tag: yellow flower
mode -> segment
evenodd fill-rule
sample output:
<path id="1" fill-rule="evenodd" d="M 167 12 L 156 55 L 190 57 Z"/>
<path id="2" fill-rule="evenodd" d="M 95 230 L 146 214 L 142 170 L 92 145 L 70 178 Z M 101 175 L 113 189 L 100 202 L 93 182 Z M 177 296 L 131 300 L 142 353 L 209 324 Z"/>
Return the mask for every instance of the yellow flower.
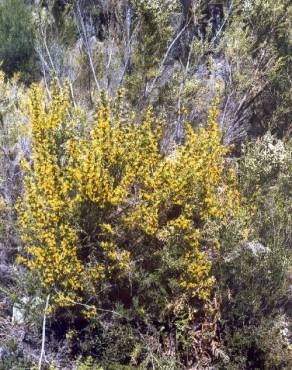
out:
<path id="1" fill-rule="evenodd" d="M 72 305 L 72 301 L 79 302 L 99 291 L 106 278 L 114 279 L 117 284 L 128 276 L 133 265 L 141 263 L 147 258 L 157 258 L 164 248 L 176 254 L 181 269 L 178 278 L 182 292 L 206 301 L 213 290 L 214 280 L 210 275 L 211 264 L 203 241 L 211 221 L 223 226 L 239 207 L 239 197 L 236 187 L 236 177 L 233 171 L 224 171 L 224 157 L 228 151 L 221 143 L 221 134 L 217 126 L 217 110 L 213 106 L 207 127 L 201 127 L 196 133 L 189 125 L 185 126 L 185 144 L 175 148 L 174 160 L 170 160 L 171 155 L 164 155 L 160 149 L 163 122 L 156 119 L 151 108 L 146 112 L 140 123 L 136 124 L 133 113 L 112 112 L 110 102 L 106 100 L 99 104 L 94 124 L 85 122 L 82 137 L 76 136 L 75 123 L 79 125 L 78 111 L 74 111 L 70 104 L 68 91 L 59 91 L 54 85 L 51 102 L 46 104 L 43 90 L 35 85 L 31 92 L 30 114 L 32 129 L 32 158 L 34 165 L 32 170 L 23 160 L 23 168 L 26 174 L 24 198 L 18 205 L 18 216 L 22 239 L 28 258 L 20 257 L 19 262 L 25 264 L 37 273 L 44 288 L 50 291 L 53 303 L 61 306 Z M 218 239 L 208 233 L 208 248 L 219 248 Z"/>

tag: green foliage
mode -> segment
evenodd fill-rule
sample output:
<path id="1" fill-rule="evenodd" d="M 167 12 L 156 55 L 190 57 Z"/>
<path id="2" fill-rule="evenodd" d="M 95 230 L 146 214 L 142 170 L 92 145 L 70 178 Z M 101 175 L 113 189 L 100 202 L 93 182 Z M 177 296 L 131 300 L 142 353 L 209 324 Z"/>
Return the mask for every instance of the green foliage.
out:
<path id="1" fill-rule="evenodd" d="M 178 5 L 176 0 L 153 0 L 155 1 L 132 0 L 134 8 L 137 15 L 137 20 L 139 23 L 139 28 L 137 58 L 137 63 L 142 63 L 145 72 L 151 73 L 151 68 L 155 67 L 166 51 L 167 44 L 173 32 L 173 28 L 170 20 L 172 14 L 179 9 Z"/>
<path id="2" fill-rule="evenodd" d="M 35 71 L 36 63 L 33 40 L 33 34 L 31 14 L 31 9 L 24 0 L 6 0 L 1 2 L 0 7 L 0 59 L 3 63 L 2 68 L 9 76 L 16 72 L 22 72 L 24 80 L 29 80 Z"/>
<path id="3" fill-rule="evenodd" d="M 279 135 L 283 135 L 289 128 L 290 120 L 289 115 L 291 104 L 291 81 L 289 77 L 291 73 L 291 58 L 288 51 L 291 47 L 291 3 L 287 0 L 259 0 L 257 1 L 235 1 L 232 11 L 228 20 L 226 29 L 218 47 L 224 54 L 232 71 L 232 81 L 227 82 L 227 93 L 238 94 L 238 98 L 234 99 L 240 104 L 236 114 L 235 123 L 239 121 L 243 126 L 244 116 L 250 109 L 249 113 L 251 126 L 246 130 L 254 134 L 262 134 L 270 128 Z"/>
<path id="4" fill-rule="evenodd" d="M 220 265 L 220 271 L 218 277 L 222 291 L 222 312 L 221 323 L 229 356 L 232 360 L 228 366 L 222 368 L 231 369 L 243 368 L 286 369 L 291 368 L 291 346 L 287 337 L 289 329 L 291 317 L 284 314 L 289 300 L 289 278 L 292 258 L 291 251 L 292 240 L 291 199 L 291 143 L 285 143 L 276 139 L 268 133 L 262 139 L 245 145 L 243 149 L 244 154 L 240 167 L 240 176 L 241 192 L 248 211 L 251 225 L 245 241 L 239 238 L 239 243 L 234 237 L 233 241 L 238 243 L 232 252 L 226 252 Z M 229 238 L 228 243 L 232 242 Z"/>
<path id="5" fill-rule="evenodd" d="M 176 0 L 157 0 L 153 1 L 133 0 L 133 8 L 135 12 L 137 26 L 137 36 L 133 46 L 133 56 L 131 59 L 131 73 L 126 80 L 129 96 L 133 102 L 139 101 L 141 93 L 145 92 L 145 87 L 159 72 L 159 66 L 174 35 L 175 30 L 171 21 L 172 14 L 180 9 Z"/>
<path id="6" fill-rule="evenodd" d="M 104 370 L 104 368 L 96 364 L 95 363 L 94 359 L 92 357 L 88 356 L 82 363 L 76 365 L 78 366 L 76 370 Z"/>

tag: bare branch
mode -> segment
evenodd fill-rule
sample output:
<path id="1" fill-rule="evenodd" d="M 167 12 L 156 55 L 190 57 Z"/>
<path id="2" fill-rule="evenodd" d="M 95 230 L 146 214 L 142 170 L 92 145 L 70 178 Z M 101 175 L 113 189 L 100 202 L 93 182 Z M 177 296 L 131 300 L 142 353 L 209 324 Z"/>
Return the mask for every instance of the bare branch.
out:
<path id="1" fill-rule="evenodd" d="M 39 365 L 38 369 L 41 370 L 42 368 L 42 361 L 45 354 L 45 345 L 46 327 L 46 318 L 49 304 L 50 296 L 51 295 L 48 295 L 46 301 L 46 302 L 43 319 L 42 336 L 42 343 L 41 352 L 39 360 Z"/>
<path id="2" fill-rule="evenodd" d="M 189 20 L 176 36 L 170 44 L 164 55 L 159 67 L 159 71 L 157 75 L 154 79 L 148 90 L 147 92 L 146 90 L 146 97 L 148 97 L 152 92 L 158 80 L 162 74 L 164 70 L 165 64 L 172 49 L 181 36 L 190 24 L 190 20 Z"/>
<path id="3" fill-rule="evenodd" d="M 77 15 L 77 20 L 79 17 L 79 23 L 80 21 L 82 39 L 84 44 L 85 48 L 88 58 L 93 77 L 98 91 L 102 90 L 101 89 L 100 85 L 97 78 L 95 70 L 93 61 L 92 52 L 86 29 L 82 15 L 80 7 L 80 2 L 81 1 L 77 0 L 74 2 L 76 3 Z"/>

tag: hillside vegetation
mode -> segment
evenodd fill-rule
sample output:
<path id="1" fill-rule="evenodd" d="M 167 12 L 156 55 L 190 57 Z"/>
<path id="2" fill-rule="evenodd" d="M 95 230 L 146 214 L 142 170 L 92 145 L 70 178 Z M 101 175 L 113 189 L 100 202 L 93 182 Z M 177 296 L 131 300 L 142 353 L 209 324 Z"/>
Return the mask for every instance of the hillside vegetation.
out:
<path id="1" fill-rule="evenodd" d="M 79 370 L 196 370 L 288 370 L 292 368 L 292 199 L 291 30 L 292 8 L 289 0 L 233 0 L 212 2 L 207 0 L 1 0 L 0 5 L 0 282 L 0 369 Z"/>

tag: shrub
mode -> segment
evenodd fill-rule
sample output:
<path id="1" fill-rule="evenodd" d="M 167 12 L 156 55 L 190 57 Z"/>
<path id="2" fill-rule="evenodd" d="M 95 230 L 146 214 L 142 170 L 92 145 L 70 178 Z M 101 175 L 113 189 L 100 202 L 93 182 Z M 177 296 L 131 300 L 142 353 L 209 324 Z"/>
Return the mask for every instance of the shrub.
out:
<path id="1" fill-rule="evenodd" d="M 0 60 L 3 61 L 2 67 L 5 72 L 10 75 L 16 72 L 23 72 L 25 78 L 29 78 L 35 69 L 34 60 L 35 57 L 33 41 L 33 32 L 31 20 L 31 12 L 29 7 L 24 0 L 6 0 L 1 2 L 0 7 Z"/>
<path id="2" fill-rule="evenodd" d="M 189 322 L 199 317 L 198 310 L 208 311 L 215 281 L 210 273 L 212 256 L 219 248 L 218 232 L 238 210 L 239 200 L 233 170 L 224 168 L 224 157 L 228 150 L 221 144 L 221 136 L 216 124 L 217 110 L 213 107 L 207 128 L 201 127 L 196 134 L 187 124 L 185 144 L 175 148 L 171 154 L 161 153 L 160 146 L 163 130 L 163 121 L 154 117 L 150 107 L 138 124 L 134 118 L 123 106 L 121 97 L 117 98 L 112 109 L 110 102 L 102 98 L 97 108 L 95 123 L 85 122 L 83 113 L 73 109 L 69 101 L 67 91 L 59 92 L 54 88 L 51 102 L 46 103 L 42 89 L 34 86 L 31 95 L 32 150 L 33 167 L 24 162 L 26 174 L 23 205 L 19 207 L 19 223 L 26 256 L 19 259 L 36 273 L 45 291 L 50 294 L 52 307 L 72 307 L 78 305 L 85 310 L 85 315 L 94 316 L 98 312 L 114 312 L 117 304 L 129 310 L 143 326 L 178 319 L 175 330 L 182 338 L 187 334 Z"/>
<path id="3" fill-rule="evenodd" d="M 227 369 L 250 368 L 279 369 L 291 369 L 291 346 L 287 339 L 288 328 L 291 324 L 291 316 L 289 312 L 289 276 L 291 272 L 291 244 L 292 240 L 291 225 L 291 143 L 278 140 L 269 133 L 262 138 L 244 145 L 243 156 L 240 162 L 240 188 L 242 200 L 242 207 L 247 209 L 246 222 L 250 227 L 245 241 L 241 236 L 234 244 L 233 252 L 227 252 L 222 263 L 215 274 L 220 284 L 222 301 L 221 318 L 221 329 L 228 353 L 231 359 L 230 363 L 222 368 Z M 227 244 L 233 243 L 229 239 Z"/>

